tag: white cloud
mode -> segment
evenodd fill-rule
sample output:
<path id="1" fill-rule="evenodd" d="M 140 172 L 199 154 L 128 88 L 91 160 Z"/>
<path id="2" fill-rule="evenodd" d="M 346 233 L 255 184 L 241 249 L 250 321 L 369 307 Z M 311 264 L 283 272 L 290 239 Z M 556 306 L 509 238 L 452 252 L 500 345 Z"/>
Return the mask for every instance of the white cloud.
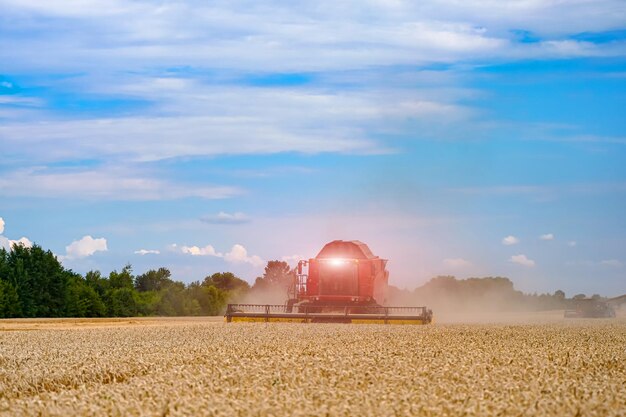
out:
<path id="1" fill-rule="evenodd" d="M 36 98 L 29 97 L 0 95 L 0 104 L 18 105 L 25 107 L 34 107 L 41 106 L 45 103 L 41 100 Z"/>
<path id="2" fill-rule="evenodd" d="M 50 0 L 45 2 L 41 2 L 34 0 L 2 0 L 3 6 L 12 9 L 27 11 L 52 17 L 73 17 L 82 18 L 91 17 L 96 18 L 106 16 L 118 16 L 138 9 L 134 9 L 129 6 L 124 6 L 123 2 L 116 0 L 111 0 L 106 3 L 112 7 L 104 7 L 104 4 L 97 0 L 85 0 L 71 6 L 62 1 L 56 0 Z"/>
<path id="3" fill-rule="evenodd" d="M 265 261 L 258 256 L 257 255 L 249 256 L 246 248 L 239 244 L 235 244 L 231 249 L 231 251 L 225 254 L 224 258 L 227 262 L 236 263 L 248 263 L 256 267 L 264 266 Z"/>
<path id="4" fill-rule="evenodd" d="M 523 254 L 518 254 L 520 255 L 513 255 L 509 260 L 510 262 L 518 264 L 523 266 L 530 267 L 534 267 L 535 265 L 535 261 L 527 258 L 527 256 Z"/>
<path id="5" fill-rule="evenodd" d="M 14 245 L 22 245 L 27 248 L 29 248 L 33 246 L 33 244 L 29 239 L 25 237 L 21 237 L 20 239 L 16 240 L 12 240 L 7 238 L 3 236 L 0 236 L 0 247 L 10 250 L 13 246 Z"/>
<path id="6" fill-rule="evenodd" d="M 615 268 L 621 268 L 624 266 L 623 262 L 620 261 L 615 259 L 610 259 L 608 260 L 602 260 L 600 263 L 601 266 L 603 266 Z"/>
<path id="7" fill-rule="evenodd" d="M 256 255 L 249 255 L 247 250 L 243 245 L 239 244 L 233 245 L 230 251 L 224 254 L 217 252 L 215 248 L 211 245 L 207 245 L 203 247 L 193 246 L 178 246 L 176 243 L 169 246 L 170 250 L 177 252 L 194 256 L 211 256 L 221 258 L 230 263 L 247 263 L 257 267 L 263 266 L 265 262 L 263 259 Z"/>
<path id="8" fill-rule="evenodd" d="M 291 93 L 275 89 L 271 92 L 232 87 L 229 91 L 206 90 L 206 96 L 192 90 L 174 97 L 163 105 L 161 112 L 184 114 L 167 116 L 123 117 L 112 119 L 71 120 L 67 121 L 52 120 L 36 123 L 17 121 L 0 124 L 0 135 L 11 149 L 35 161 L 44 162 L 71 158 L 100 157 L 115 158 L 126 162 L 151 161 L 177 157 L 243 154 L 268 154 L 282 152 L 297 152 L 311 154 L 327 152 L 368 154 L 388 151 L 385 147 L 363 134 L 361 122 L 382 127 L 386 118 L 416 117 L 422 110 L 411 108 L 404 110 L 400 103 L 393 107 L 401 110 L 387 115 L 380 103 L 371 103 L 369 97 Z M 453 107 L 441 109 L 442 116 L 455 111 Z M 18 146 L 25 143 L 30 145 L 29 149 Z M 432 121 L 437 119 L 428 111 Z M 64 147 L 54 146 L 63 143 Z"/>
<path id="9" fill-rule="evenodd" d="M 558 40 L 554 41 L 545 41 L 540 44 L 544 52 L 551 56 L 565 56 L 569 57 L 586 56 L 602 56 L 603 52 L 602 49 L 598 48 L 594 43 L 574 40 Z"/>
<path id="10" fill-rule="evenodd" d="M 13 240 L 1 235 L 4 232 L 5 224 L 4 218 L 0 217 L 0 248 L 5 248 L 3 249 L 9 250 L 15 245 L 21 245 L 27 248 L 33 247 L 33 243 L 29 239 L 25 237 L 19 238 L 21 239 Z"/>
<path id="11" fill-rule="evenodd" d="M 554 240 L 554 235 L 551 233 L 547 233 L 549 234 L 544 234 L 540 236 L 540 239 L 546 241 Z"/>
<path id="12" fill-rule="evenodd" d="M 462 258 L 447 258 L 443 260 L 443 264 L 447 267 L 454 268 L 462 268 L 467 267 L 473 265 L 468 261 Z"/>
<path id="13" fill-rule="evenodd" d="M 519 239 L 517 237 L 510 235 L 502 239 L 502 244 L 507 246 L 514 245 L 518 243 L 519 243 Z"/>
<path id="14" fill-rule="evenodd" d="M 575 241 L 568 241 L 567 244 L 569 247 L 575 247 L 577 244 L 577 242 Z"/>
<path id="15" fill-rule="evenodd" d="M 125 2 L 109 1 L 105 2 L 87 1 L 70 5 L 61 1 L 3 0 L 3 13 L 6 19 L 8 43 L 16 46 L 0 57 L 10 74 L 42 66 L 55 73 L 67 69 L 84 71 L 96 68 L 136 70 L 148 67 L 167 68 L 184 64 L 197 68 L 224 67 L 232 70 L 261 71 L 313 71 L 372 67 L 378 65 L 406 65 L 436 62 L 452 63 L 480 58 L 577 56 L 583 54 L 614 54 L 622 52 L 619 41 L 596 45 L 571 39 L 573 34 L 611 30 L 622 27 L 624 18 L 621 0 L 585 0 L 573 2 L 547 1 L 467 1 L 445 0 L 434 2 L 339 2 L 335 5 L 304 4 L 300 2 L 264 2 L 260 4 L 245 2 L 208 3 L 196 1 L 155 4 L 149 1 Z M 523 28 L 547 39 L 536 43 L 514 42 L 511 30 Z M 77 30 L 84 34 L 79 43 L 75 38 Z M 67 18 L 72 20 L 72 30 L 67 30 Z"/>
<path id="16" fill-rule="evenodd" d="M 66 254 L 64 259 L 77 259 L 90 256 L 99 251 L 108 251 L 106 238 L 98 238 L 94 239 L 91 235 L 87 235 L 79 240 L 73 241 L 70 245 L 66 246 Z"/>
<path id="17" fill-rule="evenodd" d="M 60 160 L 114 158 L 120 161 L 151 161 L 176 157 L 297 152 L 383 153 L 391 151 L 377 134 L 415 119 L 442 126 L 476 114 L 459 95 L 469 94 L 449 75 L 446 83 L 424 83 L 421 91 L 411 79 L 403 85 L 394 84 L 403 77 L 372 75 L 367 89 L 341 87 L 347 80 L 327 86 L 321 81 L 299 88 L 250 85 L 250 75 L 316 72 L 324 77 L 346 77 L 350 83 L 373 68 L 403 68 L 432 63 L 470 63 L 483 60 L 573 56 L 624 53 L 621 42 L 591 43 L 573 40 L 570 35 L 605 28 L 612 29 L 624 19 L 607 11 L 619 4 L 608 0 L 594 5 L 586 1 L 567 7 L 557 2 L 519 2 L 505 7 L 497 2 L 459 4 L 451 1 L 393 6 L 376 2 L 349 2 L 323 8 L 283 3 L 258 6 L 234 1 L 209 5 L 199 2 L 181 2 L 156 5 L 148 1 L 106 3 L 107 7 L 94 0 L 72 8 L 58 1 L 2 1 L 8 48 L 0 48 L 0 59 L 7 73 L 35 72 L 45 67 L 49 72 L 83 74 L 62 80 L 64 90 L 151 103 L 143 115 L 66 119 L 44 114 L 0 124 L 3 148 L 23 159 L 43 163 Z M 510 31 L 519 28 L 550 33 L 549 40 L 533 43 L 515 42 Z M 126 193 L 141 200 L 178 194 L 176 184 L 165 183 L 147 192 Z M 64 18 L 71 18 L 75 30 L 85 34 L 80 43 L 72 31 L 68 32 Z M 214 75 L 207 77 L 204 71 L 161 71 L 173 67 L 203 69 Z M 31 188 L 5 185 L 13 193 Z M 422 73 L 456 73 L 452 71 L 410 71 Z M 126 180 L 148 180 L 152 177 L 131 177 Z M 182 194 L 195 196 L 187 186 Z M 86 196 L 110 190 L 96 190 Z"/>
<path id="18" fill-rule="evenodd" d="M 295 255 L 282 256 L 281 260 L 284 261 L 293 266 L 293 265 L 297 265 L 297 263 L 301 260 L 305 259 L 302 255 L 294 254 Z"/>
<path id="19" fill-rule="evenodd" d="M 201 219 L 202 221 L 213 224 L 240 224 L 249 222 L 250 218 L 244 214 L 240 212 L 236 212 L 231 214 L 224 212 L 220 212 L 216 215 L 204 216 Z"/>
<path id="20" fill-rule="evenodd" d="M 194 256 L 208 256 L 220 257 L 224 256 L 220 253 L 216 252 L 215 248 L 211 245 L 206 245 L 205 247 L 191 246 L 180 246 L 180 252 Z"/>
<path id="21" fill-rule="evenodd" d="M 134 252 L 136 254 L 142 255 L 155 254 L 160 254 L 160 251 L 158 250 L 151 250 L 141 249 Z"/>
<path id="22" fill-rule="evenodd" d="M 33 244 L 29 239 L 25 237 L 21 237 L 20 239 L 16 240 L 10 240 L 10 243 L 13 244 L 20 244 L 28 248 L 32 247 L 33 245 Z"/>

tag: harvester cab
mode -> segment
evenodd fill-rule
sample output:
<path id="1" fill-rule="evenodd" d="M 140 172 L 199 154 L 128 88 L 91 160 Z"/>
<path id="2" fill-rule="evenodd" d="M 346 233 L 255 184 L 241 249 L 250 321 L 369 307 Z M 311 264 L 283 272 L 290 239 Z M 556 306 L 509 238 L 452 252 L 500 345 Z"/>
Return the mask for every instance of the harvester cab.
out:
<path id="1" fill-rule="evenodd" d="M 297 269 L 297 276 L 290 294 L 289 303 L 300 306 L 323 306 L 344 305 L 373 306 L 386 303 L 387 284 L 389 274 L 386 268 L 387 260 L 374 256 L 368 247 L 364 243 L 357 241 L 346 241 L 336 240 L 325 245 L 317 256 L 306 261 L 299 261 Z"/>
<path id="2" fill-rule="evenodd" d="M 300 261 L 296 269 L 296 275 L 288 291 L 288 299 L 284 305 L 229 304 L 226 313 L 226 321 L 256 321 L 319 322 L 405 324 L 426 324 L 432 322 L 432 312 L 425 307 L 385 307 L 389 274 L 386 268 L 387 260 L 374 255 L 366 244 L 359 241 L 349 241 L 335 240 L 325 245 L 315 258 Z"/>

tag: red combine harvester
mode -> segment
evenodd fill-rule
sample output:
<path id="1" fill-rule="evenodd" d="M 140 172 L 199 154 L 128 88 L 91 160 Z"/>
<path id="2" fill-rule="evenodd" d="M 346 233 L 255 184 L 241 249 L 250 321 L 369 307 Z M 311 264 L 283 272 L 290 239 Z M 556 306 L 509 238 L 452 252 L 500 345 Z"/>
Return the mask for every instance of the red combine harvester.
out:
<path id="1" fill-rule="evenodd" d="M 316 257 L 298 262 L 296 278 L 288 288 L 288 301 L 283 305 L 237 304 L 229 304 L 225 316 L 227 322 L 239 321 L 284 322 L 319 322 L 400 324 L 429 324 L 432 320 L 432 312 L 425 307 L 392 307 L 382 306 L 379 302 L 386 303 L 389 273 L 386 269 L 387 260 L 375 256 L 365 244 L 359 241 L 348 241 L 336 240 L 325 245 Z"/>

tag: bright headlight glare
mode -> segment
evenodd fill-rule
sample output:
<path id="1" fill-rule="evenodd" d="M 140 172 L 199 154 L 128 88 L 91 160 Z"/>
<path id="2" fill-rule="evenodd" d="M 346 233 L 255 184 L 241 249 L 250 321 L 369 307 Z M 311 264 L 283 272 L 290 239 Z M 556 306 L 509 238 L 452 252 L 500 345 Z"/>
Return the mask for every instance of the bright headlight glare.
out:
<path id="1" fill-rule="evenodd" d="M 347 262 L 344 260 L 339 258 L 335 258 L 330 260 L 330 264 L 333 266 L 340 266 L 345 264 Z"/>

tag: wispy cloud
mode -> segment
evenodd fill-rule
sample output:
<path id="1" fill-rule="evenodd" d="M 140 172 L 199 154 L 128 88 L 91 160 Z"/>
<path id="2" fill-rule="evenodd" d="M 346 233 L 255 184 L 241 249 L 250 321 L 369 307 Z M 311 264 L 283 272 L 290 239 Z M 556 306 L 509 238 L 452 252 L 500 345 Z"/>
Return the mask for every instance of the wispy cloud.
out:
<path id="1" fill-rule="evenodd" d="M 333 131 L 322 127 L 313 127 L 306 129 L 290 129 L 282 124 L 259 118 L 248 118 L 243 116 L 223 117 L 204 116 L 192 117 L 155 117 L 65 121 L 53 121 L 38 124 L 22 123 L 11 123 L 0 126 L 0 134 L 7 145 L 20 154 L 44 162 L 74 158 L 107 157 L 125 161 L 151 161 L 184 156 L 209 156 L 233 154 L 267 154 L 283 152 L 320 153 L 329 152 L 365 154 L 387 152 L 385 148 L 366 138 L 352 127 L 339 128 Z M 18 143 L 26 143 L 36 148 L 19 150 Z M 65 147 L 57 147 L 62 142 Z"/>
<path id="2" fill-rule="evenodd" d="M 549 241 L 554 240 L 554 234 L 550 233 L 546 234 L 544 234 L 540 236 L 540 240 Z"/>
<path id="3" fill-rule="evenodd" d="M 611 30 L 623 24 L 623 15 L 614 11 L 621 8 L 619 0 L 581 1 L 574 4 L 554 2 L 517 2 L 505 5 L 497 2 L 463 2 L 443 1 L 430 4 L 415 3 L 391 4 L 387 2 L 350 2 L 321 8 L 297 3 L 270 2 L 259 5 L 236 1 L 218 4 L 208 4 L 198 1 L 165 4 L 156 6 L 151 2 L 83 2 L 81 6 L 71 7 L 57 1 L 46 2 L 2 0 L 6 33 L 29 33 L 13 49 L 10 56 L 20 58 L 4 62 L 10 72 L 36 63 L 51 70 L 96 68 L 143 67 L 140 62 L 159 67 L 175 66 L 182 62 L 198 67 L 216 67 L 269 71 L 315 70 L 361 68 L 379 65 L 402 65 L 435 62 L 457 62 L 465 59 L 515 57 L 568 57 L 618 54 L 623 51 L 619 44 L 602 45 L 570 38 L 566 35 L 590 31 Z M 516 42 L 510 31 L 521 26 L 543 38 L 534 43 Z M 10 19 L 24 14 L 37 16 L 46 22 L 46 30 L 35 31 L 29 19 Z M 68 30 L 66 19 L 71 19 L 74 30 Z M 77 39 L 77 30 L 90 34 Z M 180 42 L 185 42 L 186 48 L 180 48 Z M 73 48 L 56 47 L 71 44 Z M 94 43 L 108 47 L 92 47 Z"/>
<path id="4" fill-rule="evenodd" d="M 623 268 L 625 264 L 623 261 L 616 259 L 607 259 L 599 261 L 595 260 L 590 260 L 578 259 L 580 260 L 566 262 L 565 265 L 569 266 L 573 266 L 577 267 L 580 266 L 592 268 L 596 268 L 600 267 L 604 269 L 615 269 L 615 270 Z"/>
<path id="5" fill-rule="evenodd" d="M 144 255 L 155 254 L 160 254 L 160 251 L 158 250 L 153 250 L 141 249 L 134 252 L 136 254 L 144 256 Z"/>
<path id="6" fill-rule="evenodd" d="M 243 213 L 239 212 L 232 213 L 220 212 L 215 215 L 209 215 L 201 217 L 201 221 L 212 224 L 241 224 L 250 222 L 250 218 Z"/>
<path id="7" fill-rule="evenodd" d="M 125 201 L 142 200 L 170 200 L 191 197 L 195 197 L 207 199 L 220 199 L 232 197 L 241 194 L 241 190 L 235 187 L 225 186 L 189 185 L 156 178 L 157 174 L 123 167 L 110 167 L 90 169 L 56 170 L 42 167 L 11 172 L 4 175 L 0 178 L 0 191 L 3 195 L 13 196 L 65 198 L 72 198 L 88 200 L 121 200 Z"/>
<path id="8" fill-rule="evenodd" d="M 387 92 L 376 93 L 326 93 L 311 91 L 286 91 L 280 88 L 268 89 L 237 87 L 205 87 L 193 83 L 185 90 L 172 95 L 163 94 L 152 97 L 153 91 L 145 92 L 150 100 L 155 100 L 155 108 L 143 116 L 62 120 L 39 115 L 35 124 L 30 120 L 10 120 L 0 125 L 0 137 L 4 147 L 24 159 L 40 163 L 79 158 L 106 158 L 119 161 L 152 161 L 178 157 L 255 154 L 268 154 L 284 152 L 296 152 L 306 154 L 333 153 L 368 154 L 388 153 L 391 149 L 387 145 L 371 138 L 371 133 L 386 129 L 391 121 L 401 121 L 407 118 L 422 118 L 430 123 L 448 123 L 451 118 L 464 117 L 469 113 L 463 106 L 411 97 L 405 93 Z M 127 95 L 129 91 L 119 90 L 119 94 Z M 394 106 L 384 104 L 393 100 Z"/>
<path id="9" fill-rule="evenodd" d="M 32 97 L 21 96 L 17 95 L 0 95 L 0 105 L 11 105 L 30 106 L 39 107 L 44 105 L 44 101 L 40 99 Z"/>
<path id="10" fill-rule="evenodd" d="M 603 266 L 615 268 L 621 268 L 625 265 L 624 264 L 623 262 L 616 259 L 609 259 L 607 260 L 602 260 L 600 263 L 601 266 Z"/>
<path id="11" fill-rule="evenodd" d="M 45 2 L 2 0 L 6 28 L 0 46 L 0 58 L 9 73 L 47 72 L 81 74 L 62 81 L 64 88 L 99 98 L 138 99 L 150 104 L 142 116 L 104 117 L 68 120 L 55 113 L 32 120 L 13 120 L 0 126 L 1 145 L 26 160 L 45 161 L 97 156 L 126 160 L 156 160 L 184 156 L 301 152 L 378 153 L 390 151 L 389 147 L 374 138 L 383 130 L 408 119 L 421 119 L 446 126 L 452 120 L 469 117 L 475 112 L 449 91 L 454 91 L 453 84 L 433 90 L 428 82 L 422 90 L 388 87 L 388 81 L 368 90 L 327 88 L 321 85 L 293 88 L 246 85 L 246 75 L 301 72 L 340 74 L 374 68 L 400 68 L 412 65 L 473 62 L 488 59 L 610 55 L 623 53 L 626 46 L 619 42 L 597 44 L 571 38 L 570 33 L 608 29 L 621 20 L 611 11 L 616 7 L 616 1 L 580 2 L 573 6 L 539 2 L 519 3 L 507 8 L 493 2 L 460 4 L 445 1 L 427 6 L 409 5 L 395 6 L 377 2 L 323 8 L 273 3 L 269 6 L 252 6 L 244 1 L 209 5 L 196 1 L 156 5 L 149 1 L 100 3 L 92 0 L 72 8 L 60 1 Z M 530 44 L 517 42 L 510 32 L 521 26 L 550 38 Z M 41 100 L 22 96 L 4 96 L 0 100 Z M 73 31 L 90 34 L 78 38 Z M 508 192 L 505 187 L 492 192 Z M 35 16 L 26 20 L 17 16 Z"/>

